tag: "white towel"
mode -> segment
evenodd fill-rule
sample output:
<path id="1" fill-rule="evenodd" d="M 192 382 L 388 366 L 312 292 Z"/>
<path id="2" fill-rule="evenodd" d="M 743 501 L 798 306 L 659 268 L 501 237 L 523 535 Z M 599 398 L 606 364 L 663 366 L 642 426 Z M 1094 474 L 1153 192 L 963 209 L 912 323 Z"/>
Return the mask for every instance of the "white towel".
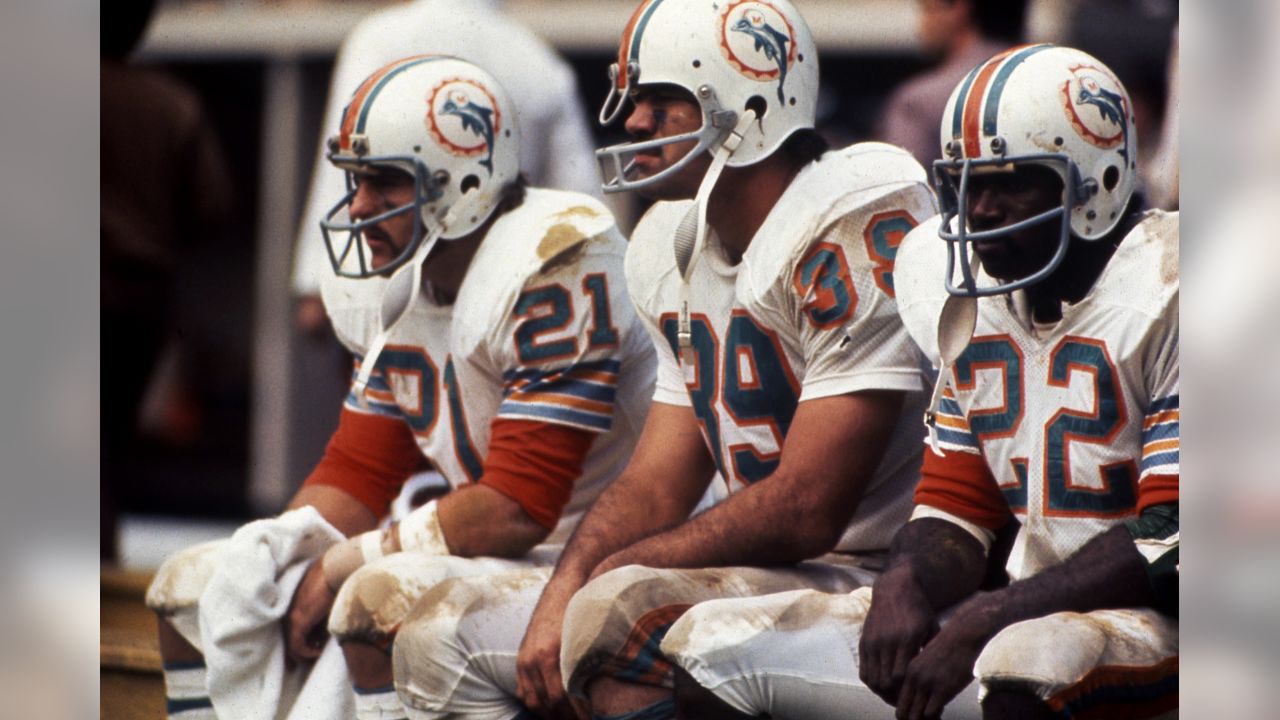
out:
<path id="1" fill-rule="evenodd" d="M 344 537 L 313 508 L 303 507 L 274 518 L 252 522 L 239 529 L 229 541 L 221 562 L 201 597 L 199 605 L 200 632 L 207 667 L 210 698 L 218 717 L 239 720 L 273 720 L 284 717 L 349 719 L 355 713 L 352 692 L 340 650 L 331 638 L 320 659 L 311 667 L 299 667 L 286 674 L 280 619 L 287 613 L 293 595 L 311 561 Z"/>

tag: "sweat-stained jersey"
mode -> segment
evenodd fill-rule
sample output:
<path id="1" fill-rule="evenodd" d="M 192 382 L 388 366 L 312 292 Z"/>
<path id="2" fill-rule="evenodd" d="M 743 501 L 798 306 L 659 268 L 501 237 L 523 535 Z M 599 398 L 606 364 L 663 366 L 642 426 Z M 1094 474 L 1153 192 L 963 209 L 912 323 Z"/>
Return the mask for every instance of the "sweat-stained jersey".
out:
<path id="1" fill-rule="evenodd" d="M 543 421 L 599 433 L 585 459 L 582 474 L 549 542 L 562 542 L 588 505 L 627 462 L 646 415 L 653 379 L 653 354 L 624 290 L 623 261 L 626 245 L 607 209 L 599 201 L 580 194 L 530 188 L 522 205 L 497 219 L 478 248 L 453 305 L 440 305 L 424 291 L 388 340 L 370 380 L 365 404 L 351 392 L 344 405 L 347 410 L 402 419 L 412 430 L 422 452 L 454 487 L 478 480 L 489 445 L 491 423 L 498 418 Z M 330 276 L 322 286 L 323 299 L 340 341 L 360 360 L 377 332 L 382 279 L 349 280 Z"/>
<path id="2" fill-rule="evenodd" d="M 628 290 L 658 349 L 657 402 L 692 407 L 718 469 L 730 492 L 773 473 L 798 402 L 876 388 L 910 392 L 893 439 L 838 549 L 846 551 L 882 549 L 909 514 L 911 490 L 918 475 L 921 431 L 918 420 L 923 405 L 919 356 L 899 318 L 893 297 L 892 270 L 897 244 L 908 230 L 937 211 L 922 168 L 907 153 L 886 144 L 866 143 L 831 152 L 801 170 L 760 227 L 740 262 L 732 265 L 712 232 L 691 273 L 689 304 L 694 357 L 691 365 L 681 366 L 676 347 L 682 283 L 673 252 L 672 234 L 691 204 L 687 202 L 657 203 L 633 232 L 626 263 Z"/>
<path id="3" fill-rule="evenodd" d="M 1031 327 L 1018 310 L 1016 298 L 1005 295 L 981 298 L 975 336 L 951 372 L 936 423 L 943 457 L 929 457 L 917 501 L 989 528 L 1011 511 L 1022 525 L 1006 567 L 1012 579 L 1022 579 L 1063 561 L 1094 536 L 1134 516 L 1146 505 L 1177 501 L 1179 465 L 1178 215 L 1156 211 L 1147 215 L 1121 242 L 1096 284 L 1081 302 L 1063 306 L 1063 319 L 1050 327 Z M 897 268 L 900 307 L 910 331 L 936 362 L 936 327 L 945 292 L 945 243 L 937 236 L 937 217 L 915 229 L 903 242 Z M 986 478 L 966 460 L 976 455 L 985 460 Z M 945 480 L 928 472 L 930 467 L 948 467 Z"/>

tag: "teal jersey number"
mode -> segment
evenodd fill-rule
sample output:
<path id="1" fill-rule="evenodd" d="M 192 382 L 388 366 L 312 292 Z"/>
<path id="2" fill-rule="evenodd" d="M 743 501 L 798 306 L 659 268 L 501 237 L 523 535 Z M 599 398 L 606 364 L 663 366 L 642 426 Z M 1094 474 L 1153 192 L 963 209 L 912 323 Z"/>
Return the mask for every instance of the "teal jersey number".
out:
<path id="1" fill-rule="evenodd" d="M 718 469 L 725 478 L 735 477 L 747 483 L 753 483 L 770 475 L 778 467 L 780 452 L 762 453 L 746 442 L 727 447 L 731 466 L 727 468 L 722 454 L 720 418 L 716 406 L 716 399 L 740 428 L 761 424 L 770 428 L 778 446 L 782 446 L 798 404 L 799 390 L 775 337 L 743 312 L 737 311 L 731 319 L 722 357 L 717 339 L 704 316 L 695 315 L 691 322 L 692 343 L 695 351 L 694 377 L 687 387 L 694 411 L 702 427 Z M 679 357 L 676 317 L 667 315 L 662 317 L 661 328 L 674 353 Z M 718 388 L 717 369 L 724 386 Z"/>

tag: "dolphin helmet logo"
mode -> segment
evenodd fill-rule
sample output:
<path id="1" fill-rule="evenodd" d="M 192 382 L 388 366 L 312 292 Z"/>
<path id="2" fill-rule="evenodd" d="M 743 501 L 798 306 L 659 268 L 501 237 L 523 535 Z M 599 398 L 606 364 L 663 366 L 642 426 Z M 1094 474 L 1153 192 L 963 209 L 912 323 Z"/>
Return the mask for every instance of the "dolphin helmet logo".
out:
<path id="1" fill-rule="evenodd" d="M 768 2 L 748 1 L 729 4 L 722 15 L 722 26 L 720 43 L 723 54 L 737 70 L 747 77 L 762 81 L 778 80 L 776 91 L 779 102 L 785 102 L 784 87 L 788 71 L 795 59 L 794 31 L 784 15 Z"/>
<path id="2" fill-rule="evenodd" d="M 492 176 L 493 170 L 492 156 L 495 140 L 501 128 L 501 114 L 491 93 L 481 85 L 470 79 L 455 78 L 443 82 L 433 90 L 429 103 L 431 109 L 428 125 L 432 135 L 440 144 L 454 154 L 465 156 L 485 155 L 478 161 Z"/>
<path id="3" fill-rule="evenodd" d="M 1101 148 L 1119 147 L 1120 155 L 1128 160 L 1128 105 L 1117 81 L 1097 68 L 1089 66 L 1078 66 L 1071 69 L 1073 77 L 1064 83 L 1062 90 L 1064 105 L 1072 125 L 1083 138 L 1091 144 Z"/>

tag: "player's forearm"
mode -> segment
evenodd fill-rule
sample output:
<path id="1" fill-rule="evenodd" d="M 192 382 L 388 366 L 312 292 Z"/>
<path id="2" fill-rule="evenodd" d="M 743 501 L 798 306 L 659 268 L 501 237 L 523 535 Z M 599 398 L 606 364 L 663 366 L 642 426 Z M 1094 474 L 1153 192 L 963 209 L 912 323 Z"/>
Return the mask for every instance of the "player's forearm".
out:
<path id="1" fill-rule="evenodd" d="M 330 523 L 347 537 L 353 536 L 376 527 L 378 519 L 372 512 L 347 492 L 331 485 L 307 485 L 299 489 L 288 505 L 287 509 L 294 509 L 308 505 L 313 507 Z"/>
<path id="2" fill-rule="evenodd" d="M 586 514 L 567 545 L 557 566 L 553 583 L 575 589 L 585 583 L 600 562 L 615 553 L 685 520 L 705 488 L 686 488 L 684 493 L 655 492 L 640 476 L 625 474 L 606 489 Z"/>
<path id="3" fill-rule="evenodd" d="M 826 498 L 788 477 L 775 475 L 735 493 L 707 512 L 619 551 L 606 562 L 609 570 L 629 563 L 654 567 L 700 567 L 746 565 L 765 566 L 791 564 L 816 557 L 833 549 L 840 539 L 852 510 L 840 511 L 833 508 Z"/>
<path id="4" fill-rule="evenodd" d="M 945 520 L 925 517 L 913 520 L 901 528 L 894 536 L 885 573 L 876 584 L 877 592 L 901 583 L 913 583 L 925 597 L 935 613 L 967 597 L 977 590 L 985 573 L 986 555 L 981 543 L 961 527 Z"/>
<path id="5" fill-rule="evenodd" d="M 998 591 L 976 595 L 957 608 L 956 615 L 988 638 L 1014 623 L 1059 612 L 1087 612 L 1100 609 L 1150 607 L 1155 599 L 1146 572 L 1146 561 L 1135 547 L 1132 537 L 1124 527 L 1117 526 L 1091 540 L 1067 560 L 1032 577 L 1012 584 Z"/>
<path id="6" fill-rule="evenodd" d="M 534 521 L 517 502 L 482 484 L 471 484 L 453 492 L 438 500 L 438 519 L 447 545 L 451 554 L 462 557 L 492 556 L 499 557 L 520 557 L 546 538 L 551 531 Z"/>

